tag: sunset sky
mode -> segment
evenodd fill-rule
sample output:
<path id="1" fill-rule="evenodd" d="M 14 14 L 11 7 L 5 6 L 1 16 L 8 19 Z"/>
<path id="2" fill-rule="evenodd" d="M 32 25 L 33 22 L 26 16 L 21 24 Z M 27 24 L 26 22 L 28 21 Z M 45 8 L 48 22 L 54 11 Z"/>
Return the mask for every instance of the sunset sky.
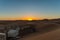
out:
<path id="1" fill-rule="evenodd" d="M 60 18 L 60 1 L 58 0 L 0 0 L 0 20 L 14 20 L 25 19 L 29 18 L 36 19 L 40 19 L 49 18 L 47 19 L 56 18 Z"/>

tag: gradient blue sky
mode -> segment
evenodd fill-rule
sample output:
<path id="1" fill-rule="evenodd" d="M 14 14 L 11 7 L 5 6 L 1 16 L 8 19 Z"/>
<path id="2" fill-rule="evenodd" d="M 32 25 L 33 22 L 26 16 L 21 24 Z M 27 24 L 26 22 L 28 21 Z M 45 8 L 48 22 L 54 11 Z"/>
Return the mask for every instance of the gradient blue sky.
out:
<path id="1" fill-rule="evenodd" d="M 33 16 L 31 17 L 44 18 L 60 18 L 60 1 L 58 0 L 0 0 L 0 20 L 1 20 L 5 19 L 3 20 L 7 19 L 11 19 L 18 18 L 18 19 L 29 16 L 29 17 Z"/>

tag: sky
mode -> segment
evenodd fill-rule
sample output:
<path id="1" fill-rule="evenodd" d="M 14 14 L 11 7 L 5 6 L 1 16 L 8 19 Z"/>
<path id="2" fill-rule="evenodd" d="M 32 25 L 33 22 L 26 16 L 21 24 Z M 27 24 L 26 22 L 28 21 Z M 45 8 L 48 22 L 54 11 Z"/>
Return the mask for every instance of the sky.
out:
<path id="1" fill-rule="evenodd" d="M 60 18 L 60 0 L 0 0 L 0 20 L 19 20 L 27 18 L 31 18 L 40 19 L 45 19 L 46 18 L 47 19 Z"/>

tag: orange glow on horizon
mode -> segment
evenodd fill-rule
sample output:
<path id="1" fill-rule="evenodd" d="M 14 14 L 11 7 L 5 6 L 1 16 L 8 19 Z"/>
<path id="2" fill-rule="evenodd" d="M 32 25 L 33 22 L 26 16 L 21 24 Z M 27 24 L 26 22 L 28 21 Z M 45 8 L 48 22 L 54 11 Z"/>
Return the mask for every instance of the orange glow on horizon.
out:
<path id="1" fill-rule="evenodd" d="M 35 17 L 31 17 L 33 16 L 29 17 L 20 17 L 16 18 L 18 17 L 14 18 L 0 18 L 0 20 L 41 20 L 41 18 Z"/>
<path id="2" fill-rule="evenodd" d="M 21 20 L 39 20 L 39 18 L 35 17 L 22 17 Z"/>

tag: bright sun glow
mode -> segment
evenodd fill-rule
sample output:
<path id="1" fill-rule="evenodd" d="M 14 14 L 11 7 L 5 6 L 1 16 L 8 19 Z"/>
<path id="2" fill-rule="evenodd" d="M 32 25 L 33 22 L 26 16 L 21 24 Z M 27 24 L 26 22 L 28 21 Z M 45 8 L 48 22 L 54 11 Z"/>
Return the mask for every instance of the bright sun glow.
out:
<path id="1" fill-rule="evenodd" d="M 32 21 L 32 18 L 29 18 L 28 21 Z"/>
<path id="2" fill-rule="evenodd" d="M 40 18 L 30 16 L 29 18 L 29 16 L 26 16 L 22 17 L 22 20 L 28 20 L 29 21 L 38 20 Z"/>

